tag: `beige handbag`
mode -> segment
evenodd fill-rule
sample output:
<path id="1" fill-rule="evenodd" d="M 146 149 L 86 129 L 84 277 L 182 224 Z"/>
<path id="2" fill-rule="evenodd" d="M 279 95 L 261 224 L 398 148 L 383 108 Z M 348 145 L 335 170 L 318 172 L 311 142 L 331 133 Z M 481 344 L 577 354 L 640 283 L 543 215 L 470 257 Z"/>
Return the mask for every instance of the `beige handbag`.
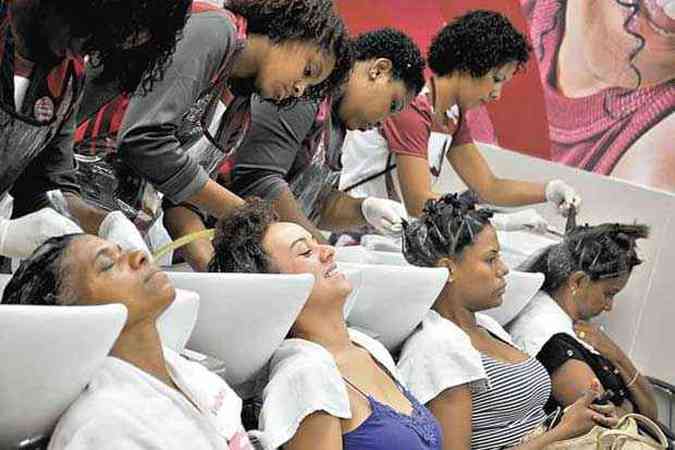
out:
<path id="1" fill-rule="evenodd" d="M 639 414 L 625 414 L 614 428 L 608 428 L 596 426 L 586 434 L 578 437 L 562 441 L 555 442 L 547 446 L 545 450 L 661 450 L 668 449 L 668 440 L 658 425 L 648 418 Z M 658 441 L 639 431 L 638 424 L 651 431 L 653 435 L 657 437 Z"/>

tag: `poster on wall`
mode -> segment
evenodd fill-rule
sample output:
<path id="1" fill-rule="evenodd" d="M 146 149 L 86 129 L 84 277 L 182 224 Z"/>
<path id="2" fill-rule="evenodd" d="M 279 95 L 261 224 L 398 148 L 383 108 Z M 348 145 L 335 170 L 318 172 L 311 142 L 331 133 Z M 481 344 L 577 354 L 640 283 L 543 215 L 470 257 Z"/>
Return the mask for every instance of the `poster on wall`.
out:
<path id="1" fill-rule="evenodd" d="M 394 26 L 410 34 L 424 50 L 428 47 L 432 36 L 445 24 L 470 10 L 483 9 L 497 11 L 503 14 L 531 40 L 532 52 L 527 65 L 503 89 L 501 99 L 486 105 L 498 143 L 503 148 L 546 159 L 596 173 L 626 180 L 652 188 L 675 193 L 675 0 L 372 0 L 367 2 L 369 11 L 377 10 L 379 14 L 364 14 L 364 1 L 337 0 L 338 7 L 354 33 L 385 26 Z"/>

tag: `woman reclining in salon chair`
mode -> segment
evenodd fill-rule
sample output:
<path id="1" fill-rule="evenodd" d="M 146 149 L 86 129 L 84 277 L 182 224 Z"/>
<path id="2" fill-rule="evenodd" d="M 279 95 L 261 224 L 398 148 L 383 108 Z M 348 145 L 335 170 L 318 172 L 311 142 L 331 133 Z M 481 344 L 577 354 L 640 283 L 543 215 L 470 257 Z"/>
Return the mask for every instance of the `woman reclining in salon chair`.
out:
<path id="1" fill-rule="evenodd" d="M 659 419 L 654 391 L 649 380 L 643 376 L 623 350 L 598 326 L 588 321 L 612 309 L 615 296 L 624 289 L 635 267 L 642 263 L 636 252 L 636 240 L 647 238 L 649 230 L 646 225 L 638 224 L 631 225 L 607 223 L 595 226 L 579 226 L 570 231 L 560 243 L 547 247 L 534 255 L 520 267 L 525 271 L 544 273 L 545 280 L 541 290 L 529 304 L 508 326 L 514 341 L 543 364 L 552 378 L 552 394 L 546 409 L 569 405 L 583 390 L 590 380 L 597 378 L 620 415 L 637 412 L 655 420 Z"/>
<path id="2" fill-rule="evenodd" d="M 155 321 L 174 300 L 175 290 L 168 278 L 142 251 L 125 251 L 111 242 L 86 234 L 72 234 L 49 239 L 22 263 L 3 293 L 2 304 L 81 306 L 120 303 L 128 309 L 127 322 L 104 364 L 94 376 L 87 388 L 61 418 L 54 432 L 49 446 L 51 450 L 159 449 L 250 450 L 254 449 L 242 427 L 240 417 L 241 401 L 223 380 L 197 363 L 189 362 L 162 345 Z"/>
<path id="3" fill-rule="evenodd" d="M 448 194 L 439 199 L 428 201 L 418 221 L 404 224 L 403 253 L 409 263 L 423 267 L 445 267 L 449 273 L 448 282 L 418 329 L 404 344 L 398 368 L 411 392 L 429 407 L 441 424 L 444 437 L 443 448 L 455 450 L 511 448 L 523 450 L 545 449 L 550 444 L 585 434 L 595 425 L 613 425 L 617 420 L 610 416 L 612 407 L 591 405 L 597 395 L 596 382 L 586 384 L 588 391 L 578 399 L 557 424 L 548 425 L 544 406 L 551 392 L 551 379 L 541 363 L 519 350 L 501 326 L 481 311 L 500 306 L 506 286 L 505 276 L 509 271 L 500 258 L 500 248 L 496 233 L 490 222 L 491 210 L 477 210 L 473 202 L 462 201 L 456 194 Z"/>
<path id="4" fill-rule="evenodd" d="M 392 358 L 383 345 L 363 334 L 347 328 L 342 308 L 353 287 L 337 268 L 332 247 L 318 244 L 309 232 L 297 224 L 277 221 L 277 217 L 268 204 L 255 199 L 218 224 L 215 245 L 215 256 L 210 265 L 211 272 L 254 272 L 291 274 L 312 273 L 316 279 L 311 295 L 292 328 L 287 339 L 276 352 L 271 361 L 269 382 L 263 393 L 263 406 L 260 418 L 261 440 L 265 449 L 319 450 L 441 450 L 441 431 L 437 421 L 401 384 Z"/>

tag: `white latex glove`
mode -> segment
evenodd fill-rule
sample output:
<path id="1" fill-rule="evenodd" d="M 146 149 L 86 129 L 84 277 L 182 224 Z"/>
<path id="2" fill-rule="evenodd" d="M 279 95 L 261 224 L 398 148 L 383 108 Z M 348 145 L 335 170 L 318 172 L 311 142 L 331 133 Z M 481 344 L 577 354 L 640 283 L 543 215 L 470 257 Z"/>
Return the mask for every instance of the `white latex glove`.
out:
<path id="1" fill-rule="evenodd" d="M 367 234 L 361 237 L 361 245 L 368 250 L 386 252 L 402 253 L 402 241 L 400 237 L 390 237 L 373 234 Z"/>
<path id="2" fill-rule="evenodd" d="M 542 233 L 546 233 L 549 223 L 533 209 L 526 209 L 519 211 L 506 214 L 496 213 L 490 220 L 495 229 L 502 231 L 509 231 L 530 230 Z"/>
<path id="3" fill-rule="evenodd" d="M 100 224 L 98 232 L 98 236 L 111 241 L 119 245 L 125 250 L 141 250 L 151 257 L 151 254 L 142 236 L 134 224 L 120 211 L 115 211 L 108 214 Z"/>
<path id="4" fill-rule="evenodd" d="M 581 204 L 581 198 L 572 187 L 561 180 L 558 179 L 548 182 L 545 188 L 545 194 L 547 201 L 553 204 L 563 216 L 566 216 L 571 206 L 573 206 L 578 211 Z"/>
<path id="5" fill-rule="evenodd" d="M 0 219 L 0 255 L 11 257 L 25 258 L 30 256 L 34 251 L 38 247 L 48 239 L 52 237 L 75 233 L 82 233 L 82 229 L 72 221 L 51 208 L 44 208 L 38 211 L 14 220 Z"/>
<path id="6" fill-rule="evenodd" d="M 401 233 L 402 229 L 402 219 L 406 217 L 406 212 L 404 207 L 401 203 L 390 200 L 373 197 L 369 197 L 364 199 L 361 205 L 361 210 L 364 217 L 368 223 L 381 233 L 388 235 L 397 235 Z"/>

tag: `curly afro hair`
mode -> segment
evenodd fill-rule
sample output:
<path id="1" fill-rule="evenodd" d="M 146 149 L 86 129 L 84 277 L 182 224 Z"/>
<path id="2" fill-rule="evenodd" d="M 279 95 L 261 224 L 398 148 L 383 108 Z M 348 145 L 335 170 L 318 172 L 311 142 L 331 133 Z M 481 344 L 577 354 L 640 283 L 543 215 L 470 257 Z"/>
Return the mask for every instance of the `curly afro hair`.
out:
<path id="1" fill-rule="evenodd" d="M 354 41 L 354 58 L 357 62 L 377 58 L 385 58 L 391 60 L 393 67 L 393 79 L 402 80 L 408 90 L 413 91 L 417 95 L 425 84 L 424 74 L 425 62 L 417 45 L 409 36 L 397 30 L 390 28 L 384 28 L 360 34 Z"/>
<path id="2" fill-rule="evenodd" d="M 278 221 L 278 216 L 269 203 L 257 198 L 249 198 L 245 204 L 235 209 L 233 213 L 226 218 L 219 220 L 216 226 L 216 235 L 214 241 L 215 254 L 208 267 L 208 272 L 268 273 L 273 272 L 269 257 L 264 251 L 262 241 L 269 226 Z"/>
<path id="3" fill-rule="evenodd" d="M 522 271 L 544 273 L 545 279 L 542 289 L 551 295 L 565 282 L 570 275 L 577 271 L 581 271 L 588 275 L 592 281 L 617 277 L 631 272 L 634 267 L 642 263 L 636 252 L 636 240 L 649 237 L 649 227 L 642 224 L 628 224 L 606 223 L 596 226 L 582 225 L 567 233 L 561 244 L 552 245 L 537 253 L 518 268 Z"/>
<path id="4" fill-rule="evenodd" d="M 507 18 L 500 14 L 492 11 L 476 10 L 459 17 L 444 27 L 434 38 L 429 49 L 427 61 L 430 68 L 435 75 L 443 76 L 457 72 L 470 74 L 474 78 L 484 77 L 489 71 L 503 66 L 509 63 L 516 63 L 516 71 L 520 70 L 527 62 L 532 49 L 524 35 L 514 28 Z"/>
<path id="5" fill-rule="evenodd" d="M 332 0 L 229 0 L 225 2 L 226 9 L 247 18 L 247 32 L 263 35 L 275 43 L 287 41 L 298 41 L 313 42 L 327 54 L 335 57 L 336 61 L 334 69 L 324 81 L 307 89 L 302 98 L 317 100 L 331 94 L 341 87 L 350 71 L 353 63 L 353 54 L 351 42 L 346 26 L 336 10 Z M 288 106 L 297 102 L 295 97 L 279 102 L 279 106 Z"/>
<path id="6" fill-rule="evenodd" d="M 493 214 L 493 210 L 486 208 L 477 209 L 475 201 L 468 196 L 460 196 L 454 193 L 445 195 L 438 199 L 431 199 L 426 202 L 421 217 L 411 223 L 403 221 L 403 255 L 410 264 L 423 267 L 434 267 L 440 258 L 451 257 L 460 258 L 463 250 L 472 243 L 477 235 L 488 225 Z"/>
<path id="7" fill-rule="evenodd" d="M 104 68 L 109 77 L 117 80 L 122 91 L 127 93 L 136 92 L 143 94 L 151 90 L 154 83 L 162 79 L 165 69 L 169 64 L 182 30 L 186 22 L 191 0 L 139 0 L 132 2 L 116 0 L 69 0 L 56 6 L 68 23 L 74 36 L 88 37 L 84 47 L 84 53 L 92 55 L 92 66 Z M 126 64 L 127 55 L 133 52 L 137 42 L 143 58 L 135 58 L 133 65 Z M 53 0 L 49 0 L 45 3 L 58 3 Z"/>

